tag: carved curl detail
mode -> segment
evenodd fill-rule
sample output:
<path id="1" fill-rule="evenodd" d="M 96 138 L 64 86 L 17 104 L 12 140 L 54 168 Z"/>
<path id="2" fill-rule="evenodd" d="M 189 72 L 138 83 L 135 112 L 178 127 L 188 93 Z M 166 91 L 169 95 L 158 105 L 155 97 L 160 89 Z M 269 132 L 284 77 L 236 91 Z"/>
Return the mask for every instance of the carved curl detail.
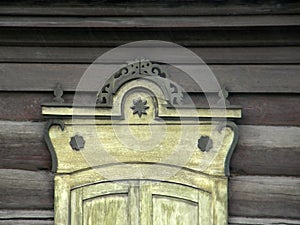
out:
<path id="1" fill-rule="evenodd" d="M 121 69 L 110 77 L 110 78 L 104 85 L 97 95 L 97 104 L 109 106 L 112 106 L 112 97 L 121 86 L 125 83 L 131 80 L 148 77 L 154 78 L 151 80 L 161 87 L 166 95 L 166 97 L 170 104 L 175 105 L 182 104 L 183 98 L 183 92 L 182 88 L 172 81 L 167 78 L 167 73 L 161 64 L 147 60 L 140 60 L 129 64 L 125 67 Z"/>

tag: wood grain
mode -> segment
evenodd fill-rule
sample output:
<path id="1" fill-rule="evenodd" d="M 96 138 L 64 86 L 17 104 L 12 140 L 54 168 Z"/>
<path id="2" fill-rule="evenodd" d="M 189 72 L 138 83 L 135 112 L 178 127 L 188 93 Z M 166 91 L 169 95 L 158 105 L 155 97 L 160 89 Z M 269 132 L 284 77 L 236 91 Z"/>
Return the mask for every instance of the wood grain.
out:
<path id="1" fill-rule="evenodd" d="M 77 47 L 84 46 L 93 47 L 114 47 L 134 41 L 147 40 L 159 40 L 170 41 L 186 47 L 197 47 L 201 46 L 206 47 L 212 46 L 216 47 L 251 46 L 255 47 L 259 46 L 263 47 L 286 46 L 300 46 L 299 33 L 299 26 L 266 27 L 260 26 L 258 27 L 246 27 L 242 28 L 238 27 L 225 29 L 221 27 L 219 28 L 172 28 L 174 29 L 166 28 L 125 28 L 127 29 L 97 28 L 86 27 L 80 28 L 45 28 L 1 27 L 0 43 L 3 45 L 22 46 L 32 46 L 51 47 L 49 46 L 64 47 L 70 46 Z"/>
<path id="2" fill-rule="evenodd" d="M 300 172 L 300 144 L 299 140 L 300 128 L 296 127 L 272 126 L 240 126 L 240 138 L 236 149 L 233 154 L 231 162 L 231 173 L 234 174 L 284 175 L 291 176 L 299 176 Z M 0 168 L 8 168 L 34 170 L 50 170 L 51 166 L 51 161 L 50 154 L 43 140 L 43 130 L 46 123 L 40 122 L 18 122 L 0 121 Z"/>
<path id="3" fill-rule="evenodd" d="M 5 210 L 1 209 L 0 212 L 0 224 L 7 225 L 16 225 L 14 224 L 21 225 L 25 224 L 32 225 L 30 224 L 36 225 L 34 224 L 43 225 L 54 225 L 53 218 L 54 213 L 52 209 L 46 210 Z M 246 225 L 271 224 L 283 224 L 281 225 L 299 224 L 300 220 L 295 219 L 275 218 L 264 218 L 238 217 L 230 216 L 229 219 L 229 225 L 248 224 Z"/>
<path id="4" fill-rule="evenodd" d="M 170 41 L 189 47 L 209 64 L 222 85 L 227 87 L 231 93 L 229 99 L 232 104 L 239 104 L 243 106 L 243 118 L 237 121 L 240 131 L 240 140 L 231 160 L 231 167 L 229 209 L 229 221 L 230 225 L 253 224 L 300 224 L 300 128 L 299 81 L 300 41 L 299 37 L 300 11 L 299 2 L 280 0 L 257 1 L 235 0 L 223 1 L 189 1 L 188 6 L 184 1 L 168 0 L 160 3 L 132 1 L 131 7 L 119 1 L 91 1 L 87 0 L 39 1 L 32 0 L 15 2 L 5 0 L 0 2 L 0 120 L 30 120 L 39 122 L 0 121 L 0 225 L 53 225 L 53 174 L 49 173 L 51 166 L 50 155 L 42 137 L 45 124 L 40 114 L 40 103 L 52 101 L 52 91 L 57 82 L 61 82 L 66 92 L 64 96 L 67 102 L 71 102 L 76 85 L 87 66 L 98 56 L 111 48 L 131 41 L 155 39 Z M 202 102 L 198 89 L 191 80 L 175 75 L 175 80 L 185 85 L 184 88 L 193 94 L 192 98 L 197 102 Z"/>
<path id="5" fill-rule="evenodd" d="M 255 225 L 268 224 L 272 224 L 289 225 L 296 224 L 298 225 L 300 222 L 300 220 L 283 219 L 277 218 L 273 219 L 265 218 L 251 219 L 242 217 L 237 219 L 229 217 L 229 221 L 234 221 L 229 223 L 229 225 Z M 0 220 L 0 224 L 3 225 L 54 225 L 54 221 L 52 220 L 36 220 L 30 219 L 32 220 L 25 220 L 13 219 L 11 220 Z"/>
<path id="6" fill-rule="evenodd" d="M 300 220 L 296 219 L 275 218 L 252 218 L 246 217 L 248 218 L 242 217 L 229 217 L 229 221 L 231 225 L 239 225 L 237 224 L 244 225 L 251 225 L 272 224 L 288 225 L 295 224 L 299 224 L 300 222 Z"/>
<path id="7" fill-rule="evenodd" d="M 10 219 L 6 220 L 0 220 L 0 225 L 54 225 L 54 221 L 52 220 L 47 220 L 31 219 L 27 220 L 19 219 Z"/>
<path id="8" fill-rule="evenodd" d="M 119 28 L 117 29 L 131 28 L 197 28 L 242 27 L 262 27 L 296 26 L 300 25 L 300 16 L 296 15 L 265 15 L 261 16 L 226 16 L 226 20 L 221 16 L 200 16 L 186 17 L 182 16 L 180 17 L 176 16 L 162 17 L 158 16 L 154 17 L 99 17 L 90 17 L 86 18 L 84 17 L 80 18 L 76 17 L 71 18 L 65 17 L 31 17 L 29 20 L 28 17 L 15 17 L 4 16 L 0 17 L 0 27 L 20 27 L 25 28 L 30 27 L 39 28 L 37 27 L 48 28 L 83 28 L 87 27 L 94 28 Z"/>
<path id="9" fill-rule="evenodd" d="M 229 94 L 229 99 L 231 104 L 243 106 L 243 115 L 242 119 L 238 119 L 236 122 L 241 125 L 265 125 L 288 126 L 300 126 L 300 107 L 299 102 L 300 98 L 300 94 L 243 94 L 238 93 L 234 94 Z M 44 103 L 51 102 L 54 96 L 52 92 L 0 92 L 0 119 L 5 120 L 19 120 L 17 121 L 29 120 L 38 121 L 43 120 L 41 113 L 41 104 Z M 198 93 L 190 93 L 191 97 L 196 105 L 203 105 L 207 104 L 206 98 Z M 97 93 L 86 93 L 84 100 L 85 103 L 89 102 L 92 104 Z M 73 101 L 73 92 L 66 92 L 63 96 L 65 102 L 69 103 Z"/>
<path id="10" fill-rule="evenodd" d="M 299 219 L 300 201 L 300 182 L 299 178 L 287 177 L 246 176 L 238 176 L 236 177 L 231 177 L 229 188 L 230 192 L 229 205 L 230 216 L 239 217 L 275 217 L 282 218 Z M 1 208 L 12 209 L 16 209 L 20 208 L 27 209 L 53 209 L 53 176 L 47 172 L 35 172 L 20 170 L 1 169 L 0 172 L 1 183 L 0 188 L 0 204 Z"/>
<path id="11" fill-rule="evenodd" d="M 300 81 L 298 77 L 299 65 L 212 65 L 210 68 L 217 79 L 220 86 L 225 87 L 232 93 L 299 93 Z M 87 64 L 54 64 L 32 63 L 2 63 L 0 66 L 0 77 L 1 81 L 0 86 L 0 91 L 52 91 L 57 84 L 57 82 L 61 83 L 62 87 L 65 91 L 72 91 L 76 90 L 78 83 L 89 65 Z M 170 67 L 170 79 L 183 86 L 186 92 L 199 92 L 201 90 L 195 81 L 190 77 L 176 69 Z M 97 64 L 100 76 L 94 76 L 90 81 L 87 91 L 98 91 L 101 73 L 106 75 L 106 68 Z M 219 86 L 210 83 L 205 87 L 208 92 L 218 92 Z M 195 74 L 199 73 L 199 68 L 194 66 L 186 65 L 182 65 L 181 69 L 189 69 Z"/>
<path id="12" fill-rule="evenodd" d="M 66 16 L 116 16 L 143 16 L 147 15 L 156 16 L 169 16 L 173 15 L 178 16 L 189 15 L 187 16 L 206 15 L 237 15 L 284 14 L 290 14 L 299 13 L 299 5 L 292 1 L 276 1 L 277 5 L 272 1 L 267 1 L 261 2 L 240 0 L 238 1 L 189 1 L 187 5 L 185 1 L 168 1 L 158 2 L 150 1 L 144 2 L 134 1 L 130 1 L 130 7 L 125 3 L 121 1 L 107 1 L 103 2 L 95 1 L 65 1 L 56 2 L 48 1 L 37 2 L 35 1 L 18 1 L 18 7 L 10 1 L 1 1 L 0 14 L 3 15 L 23 15 L 32 16 L 37 15 Z"/>
<path id="13" fill-rule="evenodd" d="M 239 126 L 240 134 L 238 145 L 233 154 L 231 162 L 231 173 L 239 174 L 276 175 L 300 176 L 300 127 L 286 127 L 264 126 Z"/>
<path id="14" fill-rule="evenodd" d="M 229 211 L 231 216 L 260 217 L 281 217 L 299 219 L 300 201 L 299 195 L 300 193 L 300 182 L 299 178 L 289 177 L 270 177 L 248 176 L 241 176 L 237 177 L 231 177 L 229 185 L 230 194 L 229 201 Z"/>
<path id="15" fill-rule="evenodd" d="M 243 115 L 242 119 L 237 120 L 237 123 L 243 125 L 263 125 L 300 126 L 300 106 L 299 102 L 300 98 L 300 95 L 296 94 L 288 94 L 284 95 L 276 94 L 271 95 L 269 94 L 257 94 L 253 95 L 243 94 L 233 94 L 229 97 L 231 104 L 242 105 L 243 109 Z"/>
<path id="16" fill-rule="evenodd" d="M 1 183 L 0 186 L 0 208 L 5 209 L 37 209 L 41 210 L 48 209 L 53 209 L 53 175 L 48 172 L 35 172 L 22 170 L 6 169 L 1 169 L 0 172 Z"/>
<path id="17" fill-rule="evenodd" d="M 207 48 L 203 47 L 201 48 L 193 47 L 189 49 L 198 55 L 206 64 L 273 64 L 277 63 L 284 64 L 293 64 L 300 63 L 300 47 L 294 46 L 296 47 L 231 47 Z M 103 54 L 112 49 L 113 48 L 81 47 L 40 47 L 0 46 L 0 62 L 20 62 L 27 63 L 31 62 L 56 63 L 91 63 Z M 174 63 L 191 63 L 191 59 L 181 57 L 174 55 Z M 160 57 L 163 56 L 167 49 L 160 47 L 157 53 Z M 115 57 L 105 61 L 112 63 L 116 63 L 121 62 Z M 169 60 L 171 56 L 166 56 L 165 60 Z M 128 51 L 132 50 L 129 47 Z"/>
<path id="18" fill-rule="evenodd" d="M 21 123 L 5 121 L 0 121 L 0 149 L 1 159 L 0 168 L 19 168 L 29 170 L 49 170 L 51 167 L 51 158 L 50 153 L 44 142 L 43 137 L 43 133 L 45 125 L 44 123 L 20 122 Z"/>
<path id="19" fill-rule="evenodd" d="M 53 210 L 21 210 L 23 209 L 11 210 L 1 209 L 0 212 L 0 220 L 9 219 L 53 219 L 54 213 L 53 215 Z"/>

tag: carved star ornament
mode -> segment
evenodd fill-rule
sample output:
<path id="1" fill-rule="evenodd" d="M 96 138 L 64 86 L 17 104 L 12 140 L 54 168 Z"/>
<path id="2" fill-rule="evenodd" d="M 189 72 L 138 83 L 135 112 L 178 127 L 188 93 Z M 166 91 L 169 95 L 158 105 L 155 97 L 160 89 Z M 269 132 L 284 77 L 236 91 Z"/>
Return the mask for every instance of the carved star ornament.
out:
<path id="1" fill-rule="evenodd" d="M 141 119 L 141 117 L 144 113 L 145 116 L 147 114 L 146 110 L 149 109 L 149 106 L 147 106 L 147 100 L 143 100 L 140 98 L 136 100 L 133 100 L 133 106 L 130 107 L 133 111 L 134 116 L 136 113 Z"/>

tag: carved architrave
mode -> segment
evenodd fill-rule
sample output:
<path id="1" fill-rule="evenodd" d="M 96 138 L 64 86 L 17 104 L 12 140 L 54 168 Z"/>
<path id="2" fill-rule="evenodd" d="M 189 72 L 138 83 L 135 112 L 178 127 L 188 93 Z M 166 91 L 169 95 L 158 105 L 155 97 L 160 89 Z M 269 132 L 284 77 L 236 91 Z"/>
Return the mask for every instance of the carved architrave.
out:
<path id="1" fill-rule="evenodd" d="M 197 225 L 227 225 L 228 174 L 231 155 L 237 142 L 238 132 L 235 124 L 227 119 L 241 118 L 241 111 L 240 107 L 222 108 L 193 107 L 182 105 L 182 93 L 180 87 L 167 80 L 167 74 L 156 62 L 140 61 L 127 66 L 111 77 L 97 95 L 99 101 L 96 107 L 73 108 L 67 105 L 43 104 L 43 115 L 54 118 L 48 125 L 44 135 L 51 152 L 55 177 L 55 224 L 86 225 L 90 224 L 121 225 L 129 224 L 144 225 L 190 224 Z M 72 119 L 73 114 L 81 115 L 80 118 Z"/>
<path id="2" fill-rule="evenodd" d="M 135 62 L 128 65 L 117 72 L 104 84 L 102 89 L 98 92 L 97 97 L 97 104 L 103 105 L 112 106 L 113 102 L 112 103 L 113 96 L 123 84 L 127 82 L 132 80 L 144 78 L 156 83 L 161 86 L 164 93 L 167 101 L 171 104 L 179 105 L 182 104 L 183 97 L 183 93 L 182 89 L 177 84 L 172 81 L 168 79 L 163 79 L 168 77 L 167 72 L 163 65 L 147 60 L 140 60 Z"/>

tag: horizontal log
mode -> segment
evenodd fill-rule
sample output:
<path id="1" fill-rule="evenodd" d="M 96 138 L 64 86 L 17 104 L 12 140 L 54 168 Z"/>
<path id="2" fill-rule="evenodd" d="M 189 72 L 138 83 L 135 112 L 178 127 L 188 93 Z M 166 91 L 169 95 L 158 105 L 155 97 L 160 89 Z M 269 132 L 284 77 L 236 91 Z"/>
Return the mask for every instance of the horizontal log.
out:
<path id="1" fill-rule="evenodd" d="M 53 219 L 54 215 L 53 210 L 24 210 L 20 209 L 12 210 L 1 209 L 0 212 L 0 222 L 1 220 L 18 219 Z"/>
<path id="2" fill-rule="evenodd" d="M 290 218 L 299 219 L 300 201 L 300 179 L 291 177 L 239 176 L 230 178 L 229 193 L 229 212 L 230 216 L 239 217 L 267 217 Z M 42 172 L 34 172 L 19 170 L 2 170 L 0 172 L 1 183 L 0 188 L 0 208 L 13 209 L 21 208 L 26 209 L 53 209 L 53 194 L 49 194 L 53 192 L 53 177 L 50 173 Z"/>
<path id="3" fill-rule="evenodd" d="M 274 14 L 291 14 L 300 12 L 299 5 L 292 1 L 281 1 L 277 0 L 275 5 L 273 1 L 266 1 L 262 2 L 239 0 L 241 1 L 222 1 L 218 0 L 214 1 L 189 1 L 188 4 L 184 1 L 163 1 L 159 2 L 150 1 L 146 2 L 130 1 L 130 3 L 126 3 L 119 1 L 75 1 L 77 2 L 71 1 L 45 1 L 39 2 L 26 0 L 28 1 L 18 1 L 17 7 L 14 2 L 6 1 L 1 1 L 0 14 L 3 15 L 22 15 L 31 16 L 35 15 L 64 16 L 116 16 L 143 16 L 147 15 L 156 16 L 185 16 L 208 15 L 225 15 Z"/>
<path id="4" fill-rule="evenodd" d="M 255 217 L 280 217 L 294 219 L 299 219 L 300 217 L 299 210 L 300 212 L 300 179 L 292 177 L 281 177 L 239 176 L 230 178 L 229 187 L 229 212 L 230 216 Z"/>
<path id="5" fill-rule="evenodd" d="M 22 170 L 6 169 L 0 169 L 0 177 L 1 181 L 0 188 L 0 208 L 5 209 L 37 209 L 42 210 L 49 209 L 53 209 L 53 200 L 54 196 L 53 191 L 53 175 L 49 172 L 43 171 L 35 172 Z"/>
<path id="6" fill-rule="evenodd" d="M 230 94 L 229 97 L 231 104 L 243 106 L 243 118 L 236 121 L 239 125 L 271 125 L 294 126 L 300 126 L 300 105 L 298 104 L 300 95 L 296 94 L 292 95 L 292 94 L 239 94 Z M 41 103 L 52 102 L 54 95 L 50 92 L 0 92 L 0 119 L 5 120 L 42 120 L 43 118 L 41 114 Z M 196 105 L 200 105 L 207 104 L 205 98 L 201 95 L 196 93 L 190 95 Z M 73 95 L 70 91 L 63 95 L 65 102 L 73 102 Z M 88 98 L 86 98 L 86 102 L 90 99 L 90 102 L 95 99 L 96 93 L 90 93 Z"/>
<path id="7" fill-rule="evenodd" d="M 300 127 L 262 126 L 247 126 L 243 125 L 238 128 L 240 128 L 240 135 L 238 144 L 233 154 L 231 162 L 231 174 L 270 175 L 276 175 L 299 176 L 300 172 L 300 136 Z M 33 170 L 50 170 L 51 166 L 51 157 L 42 137 L 45 124 L 44 122 L 18 122 L 0 121 L 0 135 L 1 139 L 0 146 L 0 168 L 5 168 Z"/>
<path id="8" fill-rule="evenodd" d="M 229 97 L 230 103 L 240 105 L 243 107 L 243 112 L 242 119 L 237 120 L 236 123 L 243 125 L 269 125 L 296 126 L 300 126 L 300 104 L 299 106 L 300 95 L 296 94 L 290 94 L 282 95 L 276 94 L 272 95 L 268 94 L 255 94 L 251 95 L 247 94 L 231 94 Z"/>
<path id="9" fill-rule="evenodd" d="M 0 41 L 1 45 L 24 46 L 44 46 L 42 47 L 57 46 L 63 47 L 72 46 L 77 47 L 81 46 L 98 47 L 114 47 L 125 44 L 129 42 L 144 40 L 161 40 L 173 42 L 188 47 L 197 47 L 201 46 L 205 47 L 214 46 L 218 47 L 225 46 L 260 46 L 264 47 L 269 46 L 300 46 L 299 34 L 300 26 L 275 26 L 271 27 L 261 26 L 256 27 L 228 27 L 226 30 L 224 27 L 198 28 L 137 28 L 139 27 L 122 29 L 118 28 L 94 28 L 90 27 L 74 28 L 47 28 L 41 27 L 37 28 L 13 27 L 2 27 L 0 30 Z"/>
<path id="10" fill-rule="evenodd" d="M 260 225 L 265 224 L 263 225 L 276 224 L 285 225 L 300 224 L 300 220 L 296 219 L 277 218 L 258 218 L 240 217 L 229 217 L 229 223 L 232 225 Z"/>
<path id="11" fill-rule="evenodd" d="M 218 92 L 220 87 L 227 87 L 228 90 L 233 93 L 300 93 L 300 84 L 299 73 L 300 65 L 213 65 L 209 66 L 218 82 L 210 82 L 200 74 L 208 72 L 210 78 L 212 76 L 207 67 L 194 65 L 175 65 L 182 69 L 186 69 L 190 71 L 200 79 L 204 79 L 204 83 L 201 83 L 207 92 Z M 89 64 L 54 64 L 32 63 L 2 63 L 0 66 L 0 91 L 52 91 L 59 81 L 65 91 L 75 91 L 81 78 L 89 66 Z M 201 91 L 197 83 L 189 76 L 174 67 L 169 67 L 169 78 L 180 85 L 188 92 L 197 92 Z M 100 83 L 101 77 L 110 73 L 104 71 L 108 71 L 112 68 L 118 69 L 125 65 L 116 64 L 112 65 L 102 64 L 97 64 L 97 67 L 94 67 L 98 72 L 92 75 L 89 81 L 88 86 L 85 90 L 90 91 L 98 91 Z"/>
<path id="12" fill-rule="evenodd" d="M 50 153 L 43 139 L 43 135 L 45 123 L 20 122 L 0 121 L 0 153 L 1 157 L 0 162 L 0 168 L 19 168 L 29 170 L 49 170 L 51 167 L 51 158 Z"/>
<path id="13" fill-rule="evenodd" d="M 0 220 L 0 225 L 54 225 L 54 223 L 53 219 L 49 220 L 40 220 L 32 219 L 26 220 L 20 219 L 22 220 L 18 219 L 10 219 L 8 220 Z"/>
<path id="14" fill-rule="evenodd" d="M 0 120 L 23 120 L 28 121 L 26 120 L 36 121 L 43 120 L 43 116 L 41 114 L 41 104 L 44 103 L 53 101 L 54 96 L 53 92 L 0 92 Z M 73 100 L 74 94 L 64 93 L 63 97 L 66 102 L 72 102 Z"/>
<path id="15" fill-rule="evenodd" d="M 286 127 L 264 126 L 239 126 L 239 138 L 238 145 L 233 154 L 231 161 L 231 173 L 236 174 L 279 175 L 289 175 L 300 176 L 300 127 Z"/>
<path id="16" fill-rule="evenodd" d="M 234 47 L 204 48 L 206 47 L 198 48 L 194 47 L 189 49 L 197 54 L 206 64 L 273 64 L 277 63 L 284 64 L 300 64 L 300 47 L 294 47 Z M 55 63 L 92 63 L 103 54 L 112 49 L 110 48 L 96 48 L 92 47 L 88 48 L 84 47 L 36 47 L 0 46 L 0 62 L 20 62 L 27 63 L 32 62 Z M 192 60 L 188 57 L 173 55 L 172 56 L 174 63 L 191 63 Z M 168 48 L 160 47 L 157 51 L 158 55 L 163 56 L 167 49 Z M 121 63 L 114 55 L 111 59 L 104 60 L 111 63 Z M 167 54 L 165 60 L 170 60 L 170 56 Z M 150 49 L 145 47 L 146 51 Z M 132 50 L 130 47 L 128 51 Z"/>
<path id="17" fill-rule="evenodd" d="M 206 28 L 217 27 L 215 28 L 224 27 L 253 27 L 258 26 L 262 27 L 296 26 L 300 25 L 300 16 L 296 15 L 264 15 L 262 16 L 227 16 L 225 20 L 223 16 L 198 16 L 188 17 L 180 16 L 182 17 L 175 16 L 161 17 L 163 16 L 149 17 L 94 17 L 82 18 L 74 17 L 70 18 L 66 17 L 21 17 L 16 17 L 4 16 L 0 17 L 0 27 L 19 27 L 26 28 L 24 27 L 60 28 L 86 28 L 84 27 L 95 28 L 140 28 Z"/>

